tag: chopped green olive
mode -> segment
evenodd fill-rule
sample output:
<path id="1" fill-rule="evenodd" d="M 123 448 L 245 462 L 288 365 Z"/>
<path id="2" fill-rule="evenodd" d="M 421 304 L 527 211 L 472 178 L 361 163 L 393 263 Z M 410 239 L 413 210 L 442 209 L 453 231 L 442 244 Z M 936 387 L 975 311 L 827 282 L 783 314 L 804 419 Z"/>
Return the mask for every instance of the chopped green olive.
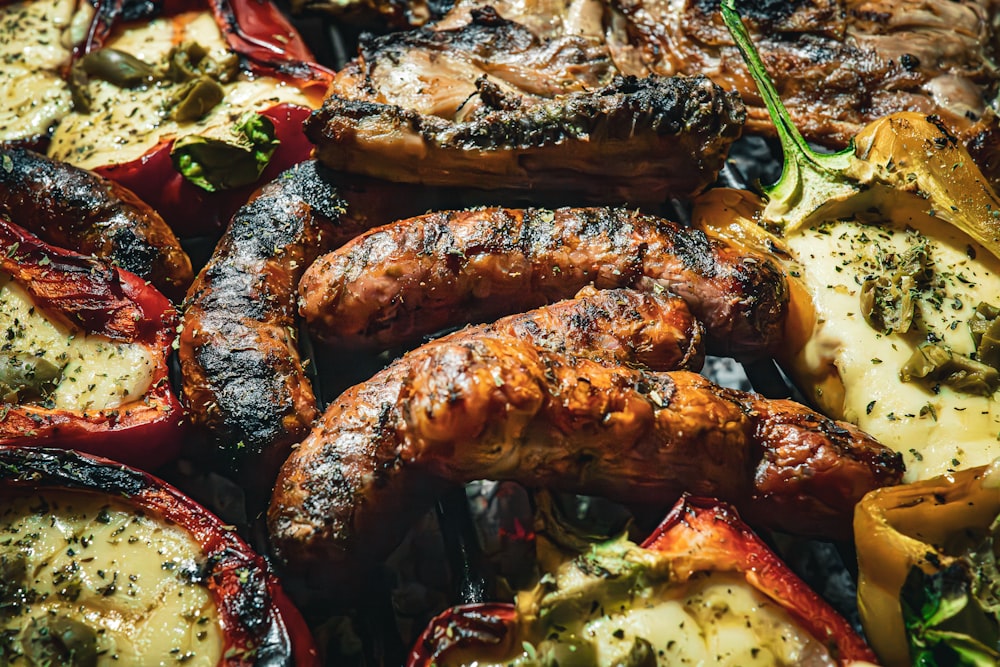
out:
<path id="1" fill-rule="evenodd" d="M 170 102 L 175 105 L 171 113 L 173 119 L 179 121 L 196 121 L 203 117 L 224 99 L 225 93 L 221 85 L 207 76 L 202 76 L 179 89 Z"/>
<path id="2" fill-rule="evenodd" d="M 1000 384 L 1000 373 L 997 369 L 964 356 L 956 354 L 946 347 L 926 343 L 918 348 L 904 365 L 900 372 L 900 379 L 905 382 L 921 379 L 945 385 L 957 391 L 971 394 L 988 396 L 992 394 Z"/>
<path id="3" fill-rule="evenodd" d="M 615 667 L 657 667 L 657 661 L 655 652 L 650 642 L 645 639 L 640 637 L 636 637 L 629 654 L 623 659 L 615 663 Z"/>
<path id="4" fill-rule="evenodd" d="M 32 620 L 25 629 L 22 641 L 25 654 L 30 664 L 36 666 L 63 665 L 67 667 L 95 667 L 97 663 L 97 637 L 94 629 L 79 621 L 53 614 L 49 614 Z"/>
<path id="5" fill-rule="evenodd" d="M 874 328 L 884 333 L 906 333 L 912 325 L 918 307 L 915 297 L 926 286 L 932 275 L 930 260 L 926 243 L 920 243 L 900 255 L 890 253 L 877 259 L 882 273 L 867 278 L 862 285 L 860 298 L 862 312 L 867 322 Z"/>
<path id="6" fill-rule="evenodd" d="M 156 79 L 156 72 L 153 66 L 126 52 L 108 48 L 91 52 L 79 60 L 75 66 L 80 68 L 89 76 L 106 81 L 121 88 L 136 88 L 150 84 Z"/>
<path id="7" fill-rule="evenodd" d="M 975 313 L 970 321 L 970 329 L 977 349 L 976 356 L 978 360 L 992 367 L 1000 369 L 1000 316 L 1000 309 L 982 301 L 977 307 Z"/>
<path id="8" fill-rule="evenodd" d="M 27 577 L 27 555 L 21 551 L 14 555 L 4 554 L 0 556 L 0 620 L 6 616 L 17 615 L 26 601 Z"/>
<path id="9" fill-rule="evenodd" d="M 279 143 L 275 136 L 273 123 L 265 116 L 248 111 L 223 134 L 215 136 L 188 135 L 174 142 L 171 155 L 175 168 L 192 183 L 210 192 L 238 187 L 255 182 L 266 167 Z"/>
<path id="10" fill-rule="evenodd" d="M 63 369 L 46 360 L 26 353 L 0 353 L 0 395 L 5 403 L 27 402 L 46 398 L 59 383 Z"/>
<path id="11" fill-rule="evenodd" d="M 193 80 L 205 76 L 221 83 L 227 83 L 235 79 L 239 72 L 239 63 L 237 55 L 231 52 L 219 60 L 209 57 L 207 49 L 196 42 L 185 42 L 173 48 L 167 58 L 166 78 L 172 81 L 180 83 Z"/>

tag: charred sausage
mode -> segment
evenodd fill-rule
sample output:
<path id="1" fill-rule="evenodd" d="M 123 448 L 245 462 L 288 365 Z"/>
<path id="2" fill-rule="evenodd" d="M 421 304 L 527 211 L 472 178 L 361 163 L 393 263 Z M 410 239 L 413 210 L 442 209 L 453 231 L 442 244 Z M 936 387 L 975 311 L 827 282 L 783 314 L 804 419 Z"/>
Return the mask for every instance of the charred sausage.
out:
<path id="1" fill-rule="evenodd" d="M 200 271 L 185 300 L 179 351 L 183 382 L 183 396 L 194 423 L 206 429 L 217 446 L 226 467 L 239 471 L 250 461 L 246 474 L 267 476 L 268 486 L 291 445 L 304 437 L 317 413 L 315 397 L 303 369 L 296 342 L 297 332 L 295 290 L 303 270 L 317 255 L 359 231 L 339 222 L 344 209 L 329 171 L 312 161 L 293 167 L 268 184 L 235 214 L 208 264 Z"/>
<path id="2" fill-rule="evenodd" d="M 321 258 L 305 272 L 300 287 L 301 310 L 316 337 L 329 343 L 352 347 L 387 347 L 407 343 L 456 323 L 456 318 L 477 322 L 569 297 L 586 284 L 607 287 L 667 287 L 686 299 L 693 313 L 707 325 L 710 353 L 751 357 L 770 353 L 779 340 L 788 297 L 787 285 L 779 267 L 761 256 L 736 250 L 695 231 L 655 217 L 621 209 L 598 208 L 545 210 L 489 208 L 428 214 L 375 229 Z"/>
<path id="3" fill-rule="evenodd" d="M 149 281 L 168 297 L 178 300 L 190 284 L 193 276 L 191 263 L 173 232 L 156 212 L 125 187 L 93 173 L 24 149 L 13 148 L 0 151 L 0 215 L 25 228 L 53 245 L 100 257 Z"/>
<path id="4" fill-rule="evenodd" d="M 532 342 L 496 333 L 433 342 L 401 358 L 370 380 L 348 390 L 332 404 L 306 440 L 292 453 L 279 475 L 269 511 L 269 526 L 276 553 L 296 571 L 344 585 L 369 563 L 380 562 L 440 491 L 474 479 L 513 479 L 526 484 L 604 496 L 624 502 L 671 503 L 682 490 L 728 499 L 759 524 L 799 533 L 848 537 L 854 504 L 870 489 L 899 481 L 902 471 L 901 458 L 849 424 L 832 421 L 798 404 L 718 387 L 694 373 L 637 370 L 540 348 Z"/>

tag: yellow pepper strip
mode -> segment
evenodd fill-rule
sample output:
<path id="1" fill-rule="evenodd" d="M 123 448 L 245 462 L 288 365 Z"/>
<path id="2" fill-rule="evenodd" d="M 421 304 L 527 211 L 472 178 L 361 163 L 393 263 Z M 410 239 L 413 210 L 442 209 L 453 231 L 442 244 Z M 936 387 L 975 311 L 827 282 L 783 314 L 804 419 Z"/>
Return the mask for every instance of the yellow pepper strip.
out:
<path id="1" fill-rule="evenodd" d="M 856 507 L 854 525 L 859 570 L 858 603 L 862 621 L 870 643 L 886 665 L 911 665 L 900 602 L 900 593 L 909 572 L 915 566 L 929 574 L 943 570 L 955 561 L 972 534 L 983 535 L 1000 512 L 1000 458 L 994 463 L 915 483 L 879 489 L 868 493 Z"/>

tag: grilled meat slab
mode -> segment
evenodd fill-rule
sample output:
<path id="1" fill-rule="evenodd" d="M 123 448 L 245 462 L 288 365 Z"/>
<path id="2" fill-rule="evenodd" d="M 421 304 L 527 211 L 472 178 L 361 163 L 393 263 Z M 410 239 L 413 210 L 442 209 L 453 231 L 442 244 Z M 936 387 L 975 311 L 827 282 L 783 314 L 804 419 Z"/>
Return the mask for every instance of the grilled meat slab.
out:
<path id="1" fill-rule="evenodd" d="M 317 338 L 339 346 L 381 348 L 419 341 L 422 336 L 465 322 L 487 320 L 568 297 L 591 282 L 599 288 L 637 286 L 652 289 L 666 288 L 684 297 L 695 316 L 707 324 L 710 351 L 720 355 L 759 356 L 769 354 L 780 342 L 788 295 L 785 278 L 771 260 L 707 239 L 704 234 L 655 217 L 623 209 L 599 208 L 557 210 L 489 208 L 428 214 L 375 229 L 317 260 L 305 273 L 300 284 L 301 311 Z"/>
<path id="2" fill-rule="evenodd" d="M 359 58 L 337 74 L 322 108 L 306 120 L 306 133 L 317 146 L 317 157 L 331 168 L 402 182 L 513 191 L 563 191 L 571 200 L 598 203 L 661 203 L 665 198 L 692 195 L 714 180 L 731 142 L 739 136 L 744 116 L 741 102 L 704 78 L 618 77 L 603 46 L 583 35 L 543 41 L 521 25 L 502 19 L 489 7 L 472 10 L 472 22 L 452 30 L 423 29 L 364 40 Z"/>
<path id="3" fill-rule="evenodd" d="M 536 99 L 606 84 L 615 76 L 705 75 L 727 91 L 737 91 L 746 106 L 746 131 L 774 135 L 766 109 L 720 17 L 717 0 L 531 0 L 458 0 L 443 17 L 440 3 L 363 0 L 385 16 L 440 20 L 410 32 L 363 40 L 359 56 L 338 78 L 332 91 L 338 97 L 329 113 L 338 115 L 344 100 L 366 101 L 404 110 L 413 123 L 464 120 L 493 110 L 531 107 Z M 1000 171 L 997 122 L 990 105 L 999 90 L 996 57 L 998 3 L 994 0 L 746 0 L 737 3 L 795 124 L 808 140 L 841 148 L 870 121 L 901 109 L 938 115 L 966 141 L 980 165 L 995 178 Z M 334 135 L 312 135 L 316 142 L 339 141 Z M 375 140 L 373 131 L 358 134 L 361 141 Z M 369 153 L 383 162 L 389 152 Z M 427 155 L 438 160 L 436 145 Z M 425 144 L 434 133 L 422 134 Z M 392 168 L 379 164 L 385 174 Z"/>
<path id="4" fill-rule="evenodd" d="M 841 147 L 872 120 L 897 111 L 908 110 L 940 115 L 955 132 L 964 132 L 986 113 L 987 101 L 997 94 L 998 72 L 994 62 L 996 0 L 796 0 L 792 2 L 745 0 L 737 5 L 754 34 L 754 40 L 797 127 L 810 140 Z M 625 74 L 703 73 L 727 90 L 737 89 L 748 107 L 747 131 L 773 133 L 770 117 L 721 19 L 717 0 L 685 0 L 680 4 L 663 0 L 612 0 L 609 8 L 627 43 L 613 58 Z"/>
<path id="5" fill-rule="evenodd" d="M 640 370 L 539 348 L 533 341 L 493 334 L 434 342 L 405 356 L 367 382 L 349 389 L 331 405 L 317 426 L 283 466 L 268 515 L 272 541 L 280 557 L 297 572 L 348 585 L 361 570 L 382 559 L 442 490 L 474 479 L 512 479 L 528 485 L 603 496 L 627 503 L 670 503 L 684 490 L 733 501 L 752 522 L 782 530 L 831 537 L 849 537 L 854 505 L 869 489 L 898 482 L 903 471 L 900 457 L 850 425 L 828 419 L 796 403 L 722 388 L 693 373 Z"/>

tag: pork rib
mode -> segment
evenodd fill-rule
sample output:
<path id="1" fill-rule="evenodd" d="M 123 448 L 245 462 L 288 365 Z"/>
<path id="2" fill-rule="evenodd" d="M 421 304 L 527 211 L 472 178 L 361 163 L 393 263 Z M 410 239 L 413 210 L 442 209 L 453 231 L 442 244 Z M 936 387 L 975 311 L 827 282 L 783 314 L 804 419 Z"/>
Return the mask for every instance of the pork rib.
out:
<path id="1" fill-rule="evenodd" d="M 643 204 L 697 193 L 715 179 L 730 145 L 740 134 L 744 113 L 741 101 L 704 78 L 618 77 L 603 48 L 584 37 L 571 37 L 554 42 L 538 39 L 524 27 L 501 18 L 490 7 L 472 11 L 473 22 L 452 30 L 424 30 L 386 35 L 363 42 L 360 57 L 337 74 L 322 108 L 306 120 L 306 134 L 318 146 L 317 157 L 330 167 L 399 182 L 512 191 L 562 191 L 573 201 Z"/>

